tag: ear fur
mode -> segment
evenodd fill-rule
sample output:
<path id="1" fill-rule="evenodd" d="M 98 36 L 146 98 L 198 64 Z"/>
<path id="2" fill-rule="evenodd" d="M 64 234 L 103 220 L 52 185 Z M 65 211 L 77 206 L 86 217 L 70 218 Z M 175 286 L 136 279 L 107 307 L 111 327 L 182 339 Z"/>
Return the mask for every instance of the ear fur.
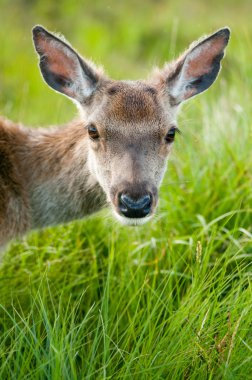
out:
<path id="1" fill-rule="evenodd" d="M 85 102 L 93 93 L 96 89 L 101 81 L 102 75 L 96 67 L 90 62 L 84 60 L 79 55 L 61 36 L 61 38 L 49 32 L 41 26 L 35 26 L 32 31 L 33 33 L 33 39 L 35 48 L 40 58 L 40 62 L 39 64 L 42 75 L 47 84 L 55 90 L 64 94 L 69 97 L 74 99 L 81 103 Z"/>
<path id="2" fill-rule="evenodd" d="M 171 105 L 177 105 L 193 96 L 194 96 L 208 89 L 216 79 L 221 67 L 220 63 L 224 55 L 224 50 L 228 43 L 230 35 L 230 31 L 229 28 L 222 28 L 213 34 L 191 45 L 189 49 L 177 60 L 172 64 L 165 66 L 165 68 L 159 72 L 159 83 L 161 81 L 163 87 L 165 87 L 168 92 L 170 99 Z"/>

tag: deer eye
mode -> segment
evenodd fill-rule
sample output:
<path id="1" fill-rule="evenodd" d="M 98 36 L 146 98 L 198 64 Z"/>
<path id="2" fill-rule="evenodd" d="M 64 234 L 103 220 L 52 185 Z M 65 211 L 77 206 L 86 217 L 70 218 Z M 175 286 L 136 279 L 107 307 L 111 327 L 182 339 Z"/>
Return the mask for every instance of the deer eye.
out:
<path id="1" fill-rule="evenodd" d="M 165 137 L 165 141 L 168 143 L 172 143 L 175 139 L 175 135 L 178 130 L 176 127 L 172 127 L 167 133 Z"/>
<path id="2" fill-rule="evenodd" d="M 98 131 L 94 124 L 90 124 L 89 126 L 88 124 L 88 128 L 87 126 L 89 136 L 91 139 L 92 140 L 98 140 L 100 136 L 99 135 Z"/>

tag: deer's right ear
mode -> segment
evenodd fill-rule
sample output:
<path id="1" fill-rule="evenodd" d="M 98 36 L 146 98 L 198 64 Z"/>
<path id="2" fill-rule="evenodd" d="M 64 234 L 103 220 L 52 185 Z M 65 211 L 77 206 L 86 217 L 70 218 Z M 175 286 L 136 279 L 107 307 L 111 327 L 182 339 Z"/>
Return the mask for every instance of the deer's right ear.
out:
<path id="1" fill-rule="evenodd" d="M 55 90 L 64 94 L 67 96 L 76 100 L 80 103 L 84 103 L 94 92 L 101 81 L 102 76 L 92 63 L 84 61 L 71 46 L 62 39 L 50 33 L 41 26 L 37 26 L 33 28 L 33 37 L 35 48 L 40 58 L 40 69 L 46 83 Z"/>

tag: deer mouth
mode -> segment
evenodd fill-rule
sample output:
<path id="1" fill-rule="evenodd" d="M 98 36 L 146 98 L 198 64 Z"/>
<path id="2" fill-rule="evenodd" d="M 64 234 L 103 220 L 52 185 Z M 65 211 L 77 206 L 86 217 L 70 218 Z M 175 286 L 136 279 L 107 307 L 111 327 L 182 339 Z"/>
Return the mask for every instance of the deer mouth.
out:
<path id="1" fill-rule="evenodd" d="M 134 218 L 126 217 L 120 214 L 116 211 L 114 211 L 114 214 L 116 218 L 121 224 L 129 226 L 138 226 L 142 225 L 146 223 L 152 218 L 152 214 L 150 214 L 147 216 L 140 218 Z"/>

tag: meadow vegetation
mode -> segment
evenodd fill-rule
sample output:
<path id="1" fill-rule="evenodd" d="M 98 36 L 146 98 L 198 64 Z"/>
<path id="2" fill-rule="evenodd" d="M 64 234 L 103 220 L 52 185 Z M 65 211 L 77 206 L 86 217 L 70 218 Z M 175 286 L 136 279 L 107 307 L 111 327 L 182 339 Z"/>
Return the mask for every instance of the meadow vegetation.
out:
<path id="1" fill-rule="evenodd" d="M 225 25 L 231 26 L 232 36 L 218 81 L 207 92 L 185 104 L 180 113 L 179 124 L 182 134 L 177 137 L 160 195 L 160 206 L 156 216 L 149 224 L 136 228 L 119 226 L 107 209 L 84 220 L 32 233 L 20 240 L 11 243 L 0 266 L 0 379 L 252 379 L 252 106 L 252 28 L 251 19 L 252 5 L 250 1 L 216 0 L 209 2 L 197 0 L 190 2 L 172 0 L 120 1 L 60 1 L 0 0 L 0 113 L 13 120 L 34 126 L 64 123 L 76 115 L 75 108 L 67 99 L 53 92 L 42 82 L 31 40 L 31 26 L 39 23 L 54 31 L 61 31 L 82 54 L 105 66 L 106 71 L 114 78 L 134 79 L 146 76 L 153 65 L 161 65 L 174 58 L 194 40 Z"/>

